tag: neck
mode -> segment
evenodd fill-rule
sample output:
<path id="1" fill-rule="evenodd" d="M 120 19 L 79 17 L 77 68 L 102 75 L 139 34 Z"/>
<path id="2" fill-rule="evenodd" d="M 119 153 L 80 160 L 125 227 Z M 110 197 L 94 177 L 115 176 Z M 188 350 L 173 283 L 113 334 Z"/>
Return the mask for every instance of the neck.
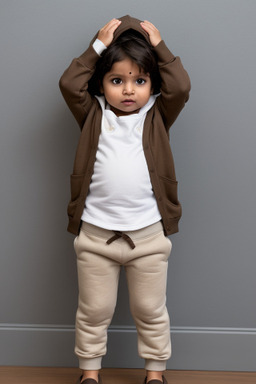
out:
<path id="1" fill-rule="evenodd" d="M 118 117 L 122 116 L 126 116 L 134 114 L 138 114 L 140 110 L 141 109 L 134 110 L 136 111 L 127 112 L 121 111 L 111 106 L 110 105 L 110 110 Z"/>

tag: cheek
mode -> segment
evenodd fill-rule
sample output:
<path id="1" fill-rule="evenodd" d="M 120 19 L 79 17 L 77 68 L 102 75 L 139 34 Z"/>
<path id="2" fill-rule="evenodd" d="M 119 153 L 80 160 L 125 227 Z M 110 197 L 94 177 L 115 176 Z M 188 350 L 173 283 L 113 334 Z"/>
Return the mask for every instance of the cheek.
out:
<path id="1" fill-rule="evenodd" d="M 109 97 L 113 98 L 117 98 L 120 97 L 120 93 L 122 92 L 120 88 L 114 87 L 109 87 L 106 91 L 105 89 L 106 93 L 110 96 Z"/>
<path id="2" fill-rule="evenodd" d="M 151 95 L 153 94 L 153 91 L 150 86 L 149 88 L 145 89 L 141 95 L 141 98 L 142 96 L 144 100 L 148 100 Z"/>

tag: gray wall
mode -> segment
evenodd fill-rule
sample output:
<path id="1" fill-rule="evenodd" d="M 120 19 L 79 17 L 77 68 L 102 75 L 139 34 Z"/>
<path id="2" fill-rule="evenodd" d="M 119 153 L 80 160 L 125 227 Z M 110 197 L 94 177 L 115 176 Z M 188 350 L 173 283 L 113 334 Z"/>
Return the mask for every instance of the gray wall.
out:
<path id="1" fill-rule="evenodd" d="M 85 49 L 96 30 L 113 17 L 130 14 L 141 19 L 150 19 L 161 31 L 163 37 L 172 51 L 180 56 L 191 77 L 192 85 L 191 99 L 173 127 L 171 138 L 179 184 L 179 194 L 183 207 L 183 216 L 180 226 L 180 233 L 172 236 L 173 250 L 169 266 L 168 305 L 172 326 L 173 356 L 168 367 L 178 369 L 255 370 L 256 340 L 255 269 L 256 208 L 255 199 L 256 184 L 255 77 L 256 2 L 252 0 L 183 0 L 137 1 L 27 0 L 0 0 L 0 122 L 1 212 L 0 251 L 1 257 L 0 280 L 0 365 L 77 365 L 76 359 L 73 355 L 74 323 L 77 298 L 76 266 L 71 235 L 66 232 L 66 205 L 69 198 L 69 181 L 79 130 L 58 90 L 58 79 L 73 57 L 78 56 Z M 104 361 L 105 366 L 142 367 L 143 362 L 137 358 L 135 328 L 129 312 L 125 279 L 122 275 L 117 309 L 109 335 L 109 355 Z"/>

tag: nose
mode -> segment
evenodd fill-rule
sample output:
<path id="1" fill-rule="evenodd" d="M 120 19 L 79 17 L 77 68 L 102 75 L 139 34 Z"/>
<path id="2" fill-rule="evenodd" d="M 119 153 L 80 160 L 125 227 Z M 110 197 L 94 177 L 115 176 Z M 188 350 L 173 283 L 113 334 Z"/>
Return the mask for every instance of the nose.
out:
<path id="1" fill-rule="evenodd" d="M 126 82 L 128 83 L 125 83 L 123 90 L 123 94 L 129 95 L 134 94 L 134 91 L 133 86 L 131 82 Z"/>

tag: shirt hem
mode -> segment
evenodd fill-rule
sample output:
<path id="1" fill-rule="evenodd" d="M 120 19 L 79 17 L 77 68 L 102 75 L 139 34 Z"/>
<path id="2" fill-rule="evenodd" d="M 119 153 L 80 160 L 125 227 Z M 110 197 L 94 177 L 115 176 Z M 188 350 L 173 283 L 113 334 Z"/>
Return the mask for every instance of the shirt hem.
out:
<path id="1" fill-rule="evenodd" d="M 86 218 L 86 219 L 82 217 L 82 221 L 93 225 L 101 228 L 109 230 L 124 231 L 132 231 L 139 230 L 143 228 L 147 227 L 158 222 L 162 220 L 161 216 L 159 216 L 149 221 L 143 223 L 139 225 L 129 226 L 131 225 L 122 225 L 112 224 L 114 225 L 102 223 L 102 221 L 92 220 L 94 219 Z"/>

